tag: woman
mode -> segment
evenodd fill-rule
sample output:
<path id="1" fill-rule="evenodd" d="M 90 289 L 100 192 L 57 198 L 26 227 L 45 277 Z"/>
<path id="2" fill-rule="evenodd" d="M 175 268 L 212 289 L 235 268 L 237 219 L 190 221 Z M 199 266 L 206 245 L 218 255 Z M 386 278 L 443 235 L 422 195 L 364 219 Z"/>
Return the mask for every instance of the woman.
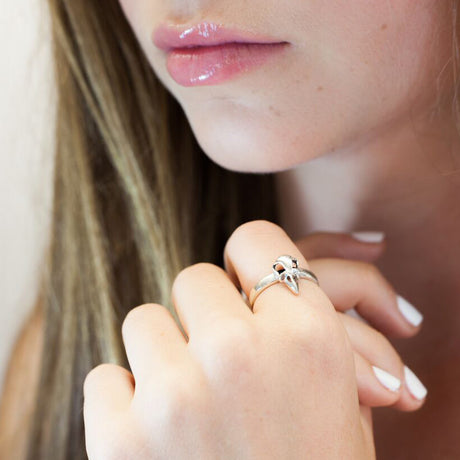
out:
<path id="1" fill-rule="evenodd" d="M 457 458 L 460 452 L 457 417 L 458 347 L 456 331 L 458 220 L 456 163 L 459 144 L 457 130 L 457 1 L 339 2 L 196 2 L 48 0 L 53 21 L 59 104 L 56 157 L 54 222 L 41 299 L 15 353 L 25 361 L 21 371 L 11 371 L 6 389 L 3 418 L 18 437 L 5 452 L 42 459 L 92 458 L 374 458 L 374 440 L 378 458 Z M 299 296 L 277 282 L 247 306 L 236 287 L 247 295 L 282 254 L 293 256 L 320 281 L 299 280 Z M 342 233 L 312 232 L 333 227 L 341 231 L 376 229 L 386 234 L 384 242 L 364 243 Z M 257 41 L 259 45 L 223 45 L 218 49 L 169 51 L 180 43 L 205 45 L 217 37 L 233 41 Z M 412 304 L 424 312 L 426 332 L 409 341 L 395 341 L 402 359 L 383 335 L 408 338 L 419 332 L 422 316 Z M 26 400 L 17 382 L 36 383 L 36 394 Z M 389 406 L 411 413 L 375 411 L 374 427 L 370 407 Z M 370 325 L 342 313 L 355 307 Z M 426 389 L 410 368 L 415 369 L 431 392 L 425 406 Z M 11 427 L 19 409 L 27 414 Z M 294 267 L 286 266 L 279 273 L 289 274 Z M 11 369 L 19 368 L 13 354 Z"/>

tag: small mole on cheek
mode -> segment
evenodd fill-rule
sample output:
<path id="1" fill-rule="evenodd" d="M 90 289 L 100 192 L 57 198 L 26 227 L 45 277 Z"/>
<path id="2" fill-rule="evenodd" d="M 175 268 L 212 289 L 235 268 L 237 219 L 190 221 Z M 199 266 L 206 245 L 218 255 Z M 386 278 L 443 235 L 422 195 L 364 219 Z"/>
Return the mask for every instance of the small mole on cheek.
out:
<path id="1" fill-rule="evenodd" d="M 323 89 L 323 87 L 322 86 L 318 86 L 317 89 L 317 91 L 322 91 Z"/>
<path id="2" fill-rule="evenodd" d="M 387 24 L 383 24 L 382 23 L 381 30 L 385 30 L 387 28 Z"/>

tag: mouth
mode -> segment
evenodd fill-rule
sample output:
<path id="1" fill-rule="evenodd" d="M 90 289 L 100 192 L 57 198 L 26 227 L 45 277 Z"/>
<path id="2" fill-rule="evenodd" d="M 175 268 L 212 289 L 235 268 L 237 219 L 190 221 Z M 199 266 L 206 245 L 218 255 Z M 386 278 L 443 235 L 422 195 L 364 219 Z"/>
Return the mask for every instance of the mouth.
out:
<path id="1" fill-rule="evenodd" d="M 264 64 L 271 57 L 278 54 L 288 46 L 289 42 L 277 40 L 271 37 L 260 35 L 250 32 L 226 28 L 219 24 L 204 22 L 193 26 L 180 28 L 169 25 L 162 25 L 153 31 L 152 40 L 155 46 L 167 53 L 166 67 L 170 75 L 176 83 L 185 86 L 216 85 Z"/>
<path id="2" fill-rule="evenodd" d="M 177 48 L 185 48 L 201 46 L 213 46 L 222 45 L 228 43 L 236 43 L 269 44 L 278 43 L 282 41 L 269 36 L 255 33 L 251 31 L 225 27 L 221 24 L 207 22 L 203 22 L 198 24 L 190 26 L 178 26 L 167 24 L 162 24 L 153 31 L 152 36 L 152 40 L 155 46 L 162 50 L 167 52 Z"/>

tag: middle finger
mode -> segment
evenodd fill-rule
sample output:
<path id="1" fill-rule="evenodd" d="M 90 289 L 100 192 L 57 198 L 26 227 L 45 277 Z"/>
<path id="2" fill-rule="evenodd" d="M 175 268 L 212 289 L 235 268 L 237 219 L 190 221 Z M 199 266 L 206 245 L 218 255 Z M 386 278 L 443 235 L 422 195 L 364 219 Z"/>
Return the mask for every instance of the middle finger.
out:
<path id="1" fill-rule="evenodd" d="M 216 265 L 208 263 L 198 263 L 185 268 L 176 276 L 172 288 L 172 299 L 179 318 L 185 332 L 191 338 L 200 337 L 206 332 L 220 329 L 223 322 L 227 322 L 233 319 L 248 322 L 252 320 L 252 313 L 245 303 L 238 290 L 224 270 Z"/>

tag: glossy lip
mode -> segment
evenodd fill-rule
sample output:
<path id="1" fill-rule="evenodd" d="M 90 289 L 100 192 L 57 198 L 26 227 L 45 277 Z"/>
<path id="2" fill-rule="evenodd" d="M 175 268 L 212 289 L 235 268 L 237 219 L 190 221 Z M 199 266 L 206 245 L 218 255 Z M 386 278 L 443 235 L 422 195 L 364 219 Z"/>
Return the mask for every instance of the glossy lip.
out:
<path id="1" fill-rule="evenodd" d="M 177 25 L 164 23 L 159 25 L 152 33 L 151 39 L 156 47 L 166 52 L 166 67 L 171 77 L 180 85 L 187 86 L 216 85 L 221 83 L 261 65 L 277 51 L 284 49 L 290 42 L 277 40 L 272 37 L 238 29 L 226 27 L 222 24 L 211 22 L 203 22 L 193 25 Z"/>
<path id="2" fill-rule="evenodd" d="M 187 26 L 180 26 L 168 24 L 162 24 L 155 29 L 152 34 L 152 41 L 156 47 L 164 51 L 168 52 L 176 48 L 184 48 L 202 46 L 214 46 L 229 43 L 258 43 L 262 44 L 277 43 L 288 43 L 268 36 L 261 35 L 248 31 L 239 30 L 226 27 L 222 24 L 210 22 L 202 22 L 198 24 Z"/>
<path id="3" fill-rule="evenodd" d="M 200 46 L 176 48 L 167 53 L 166 67 L 171 77 L 179 84 L 183 86 L 198 86 L 219 84 L 263 65 L 268 59 L 277 55 L 286 47 L 286 43 L 276 43 L 272 44 L 262 43 L 236 43 L 232 42 L 220 45 L 210 46 Z"/>

